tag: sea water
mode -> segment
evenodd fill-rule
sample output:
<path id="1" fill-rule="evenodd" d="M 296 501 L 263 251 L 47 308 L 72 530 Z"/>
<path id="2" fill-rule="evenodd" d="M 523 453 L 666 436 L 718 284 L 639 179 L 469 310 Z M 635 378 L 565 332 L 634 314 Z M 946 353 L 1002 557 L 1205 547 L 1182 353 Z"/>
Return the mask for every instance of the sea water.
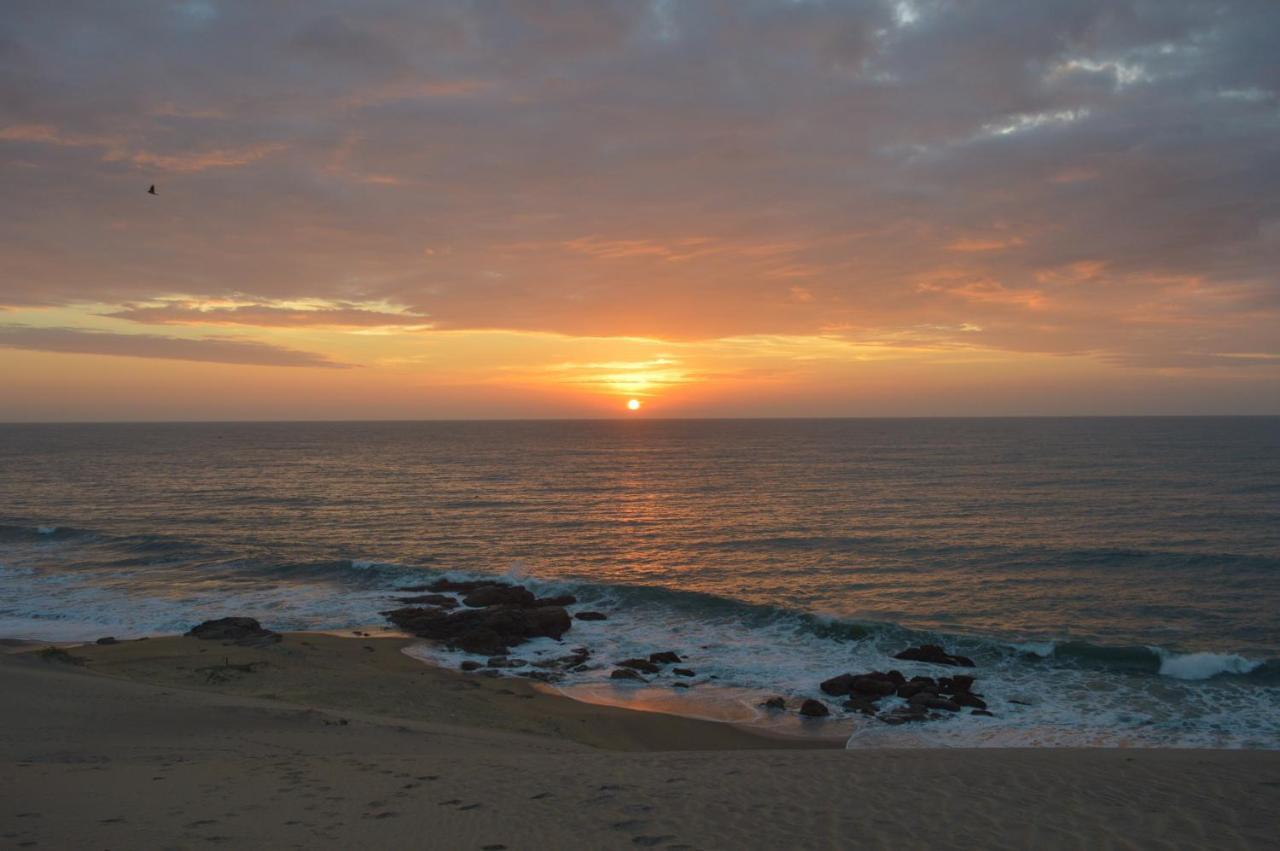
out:
<path id="1" fill-rule="evenodd" d="M 735 704 L 731 717 L 767 717 L 754 707 L 762 696 L 819 697 L 818 682 L 839 673 L 896 667 L 908 676 L 949 671 L 891 658 L 906 646 L 932 641 L 975 659 L 977 684 L 995 717 L 962 715 L 904 730 L 856 715 L 840 720 L 852 745 L 1107 745 L 1280 747 L 1280 418 L 997 419 L 35 425 L 0 425 L 0 637 L 72 640 L 182 632 L 201 619 L 243 613 L 277 629 L 348 629 L 380 624 L 398 589 L 440 577 L 510 576 L 546 592 L 571 592 L 610 619 L 575 623 L 563 646 L 543 639 L 517 650 L 529 659 L 585 644 L 603 661 L 675 649 L 697 673 L 691 693 Z M 628 695 L 604 667 L 575 674 L 563 684 L 570 693 Z M 668 708 L 696 704 L 664 679 L 643 691 L 669 690 Z M 452 665 L 464 656 L 424 647 L 418 654 Z"/>

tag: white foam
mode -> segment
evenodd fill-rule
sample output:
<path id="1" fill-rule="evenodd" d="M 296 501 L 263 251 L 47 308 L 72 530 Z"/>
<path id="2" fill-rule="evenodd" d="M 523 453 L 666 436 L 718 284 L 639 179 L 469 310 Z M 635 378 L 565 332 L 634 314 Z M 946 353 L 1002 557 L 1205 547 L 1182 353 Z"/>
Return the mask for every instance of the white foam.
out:
<path id="1" fill-rule="evenodd" d="M 1162 658 L 1159 673 L 1162 675 L 1184 680 L 1203 680 L 1225 673 L 1242 675 L 1250 673 L 1262 665 L 1261 661 L 1250 660 L 1238 655 L 1203 652 L 1178 655 L 1156 650 Z"/>

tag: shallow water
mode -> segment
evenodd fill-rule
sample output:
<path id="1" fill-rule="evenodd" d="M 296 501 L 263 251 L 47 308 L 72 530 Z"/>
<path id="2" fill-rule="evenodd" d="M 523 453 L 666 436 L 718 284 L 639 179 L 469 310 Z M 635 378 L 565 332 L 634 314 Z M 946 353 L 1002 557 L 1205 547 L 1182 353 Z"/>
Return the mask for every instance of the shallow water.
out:
<path id="1" fill-rule="evenodd" d="M 689 656 L 708 694 L 810 694 L 832 673 L 896 665 L 909 675 L 927 671 L 889 658 L 907 644 L 936 639 L 978 660 L 980 685 L 998 719 L 959 718 L 909 731 L 860 721 L 852 741 L 913 740 L 997 744 L 1198 744 L 1280 747 L 1280 584 L 1280 420 L 1275 418 L 1095 419 L 103 425 L 0 426 L 0 634 L 58 640 L 179 631 L 205 616 L 249 613 L 280 629 L 336 629 L 378 623 L 394 586 L 421 583 L 424 575 L 513 573 L 549 588 L 570 587 L 589 605 L 611 611 L 609 622 L 576 623 L 570 639 L 596 647 L 600 659 L 673 648 Z M 604 670 L 581 675 L 574 687 L 603 689 Z"/>

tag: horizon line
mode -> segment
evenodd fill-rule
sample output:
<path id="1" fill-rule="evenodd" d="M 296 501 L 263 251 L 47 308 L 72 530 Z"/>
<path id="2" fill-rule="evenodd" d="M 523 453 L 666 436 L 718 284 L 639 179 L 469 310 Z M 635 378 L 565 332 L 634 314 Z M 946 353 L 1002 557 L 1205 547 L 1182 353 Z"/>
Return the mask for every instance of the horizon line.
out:
<path id="1" fill-rule="evenodd" d="M 919 420 L 1060 420 L 1083 419 L 1253 419 L 1280 418 L 1278 413 L 1239 413 L 1217 414 L 1191 413 L 1161 414 L 983 414 L 794 416 L 652 417 L 636 415 L 589 417 L 450 417 L 434 418 L 294 419 L 216 419 L 60 420 L 0 420 L 0 426 L 81 425 L 220 425 L 355 424 L 436 423 L 612 422 L 644 421 L 649 422 L 747 422 Z"/>

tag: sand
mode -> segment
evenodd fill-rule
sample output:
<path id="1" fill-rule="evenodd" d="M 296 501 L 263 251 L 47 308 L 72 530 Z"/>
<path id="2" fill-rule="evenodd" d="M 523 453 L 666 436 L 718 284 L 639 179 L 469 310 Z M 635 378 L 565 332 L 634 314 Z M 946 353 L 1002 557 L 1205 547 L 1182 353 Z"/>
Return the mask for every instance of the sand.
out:
<path id="1" fill-rule="evenodd" d="M 767 738 L 727 725 L 581 703 L 541 692 L 519 680 L 486 678 L 426 667 L 400 653 L 404 639 L 295 635 L 273 648 L 249 649 L 178 638 L 68 649 L 83 665 L 52 659 L 28 648 L 0 655 L 0 847 L 91 848 L 645 848 L 1276 848 L 1280 801 L 1280 752 L 1156 750 L 842 750 L 814 741 Z"/>

